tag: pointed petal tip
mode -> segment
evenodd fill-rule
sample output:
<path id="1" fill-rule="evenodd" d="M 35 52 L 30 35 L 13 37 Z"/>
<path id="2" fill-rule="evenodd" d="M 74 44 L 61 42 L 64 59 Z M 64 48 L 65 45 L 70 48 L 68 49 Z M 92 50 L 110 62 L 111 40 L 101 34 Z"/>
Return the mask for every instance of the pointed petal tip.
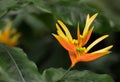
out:
<path id="1" fill-rule="evenodd" d="M 57 22 L 56 25 L 55 23 L 56 27 L 58 26 Z"/>
<path id="2" fill-rule="evenodd" d="M 55 37 L 56 37 L 59 36 L 53 33 L 51 34 Z"/>
<path id="3" fill-rule="evenodd" d="M 56 24 L 59 24 L 64 23 L 62 21 L 58 19 Z"/>
<path id="4" fill-rule="evenodd" d="M 97 13 L 93 14 L 96 16 L 99 14 Z"/>
<path id="5" fill-rule="evenodd" d="M 109 35 L 107 34 L 105 35 L 101 36 L 105 38 L 109 37 Z"/>
<path id="6" fill-rule="evenodd" d="M 108 45 L 108 50 L 110 50 L 113 46 L 114 45 L 110 45 L 109 47 Z"/>
<path id="7" fill-rule="evenodd" d="M 88 19 L 90 16 L 88 13 L 87 15 Z"/>
<path id="8" fill-rule="evenodd" d="M 98 14 L 99 13 L 94 13 L 96 14 L 92 15 L 96 17 Z M 88 13 L 87 15 L 88 19 L 90 16 Z"/>
<path id="9" fill-rule="evenodd" d="M 98 13 L 96 13 L 90 18 L 93 18 L 93 20 L 97 17 Z"/>
<path id="10" fill-rule="evenodd" d="M 98 14 L 99 13 L 96 13 L 92 16 L 96 18 Z"/>
<path id="11" fill-rule="evenodd" d="M 52 33 L 53 36 L 57 34 Z"/>
<path id="12" fill-rule="evenodd" d="M 110 48 L 114 47 L 112 46 L 114 45 L 110 45 Z"/>
<path id="13" fill-rule="evenodd" d="M 57 21 L 61 21 L 59 18 Z"/>
<path id="14" fill-rule="evenodd" d="M 58 23 L 63 22 L 61 20 L 57 20 Z"/>

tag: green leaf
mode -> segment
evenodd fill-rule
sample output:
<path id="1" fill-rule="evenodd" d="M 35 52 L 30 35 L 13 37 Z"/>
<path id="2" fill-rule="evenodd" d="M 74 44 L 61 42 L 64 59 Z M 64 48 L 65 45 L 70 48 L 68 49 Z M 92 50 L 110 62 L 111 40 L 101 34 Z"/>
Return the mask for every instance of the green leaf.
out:
<path id="1" fill-rule="evenodd" d="M 86 70 L 84 71 L 71 71 L 67 76 L 65 80 L 69 82 L 114 82 L 114 81 L 109 75 L 105 74 L 96 74 L 92 72 Z"/>
<path id="2" fill-rule="evenodd" d="M 43 72 L 43 76 L 46 82 L 113 82 L 115 81 L 111 78 L 112 77 L 106 74 L 97 74 L 87 70 L 83 71 L 79 71 L 75 70 L 69 72 L 64 78 L 60 80 L 60 79 L 63 75 L 65 72 L 65 70 L 61 68 L 57 69 L 53 68 L 50 68 L 48 69 Z"/>
<path id="3" fill-rule="evenodd" d="M 0 10 L 3 10 L 11 7 L 15 5 L 16 5 L 16 0 L 0 0 Z"/>
<path id="4" fill-rule="evenodd" d="M 43 75 L 43 79 L 44 77 L 45 82 L 55 82 L 60 79 L 63 75 L 65 71 L 66 70 L 64 70 L 61 68 L 57 69 L 53 68 L 49 68 L 49 69 L 44 70 Z"/>
<path id="5" fill-rule="evenodd" d="M 38 71 L 36 66 L 32 61 L 28 60 L 27 56 L 26 55 L 23 51 L 23 50 L 18 48 L 5 46 L 1 44 L 0 45 L 0 80 L 3 80 L 5 82 L 43 82 L 41 76 Z"/>

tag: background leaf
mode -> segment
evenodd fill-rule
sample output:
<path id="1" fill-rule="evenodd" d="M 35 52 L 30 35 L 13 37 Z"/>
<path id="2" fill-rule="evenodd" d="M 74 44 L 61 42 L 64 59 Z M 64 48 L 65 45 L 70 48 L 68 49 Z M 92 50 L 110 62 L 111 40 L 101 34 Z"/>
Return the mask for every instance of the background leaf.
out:
<path id="1" fill-rule="evenodd" d="M 68 73 L 62 80 L 58 80 L 61 78 L 65 72 L 65 70 L 61 68 L 57 69 L 53 68 L 48 68 L 50 69 L 46 69 L 43 73 L 43 77 L 45 78 L 46 82 L 113 82 L 115 81 L 111 78 L 112 77 L 106 74 L 97 74 L 86 70 L 84 71 L 79 71 L 75 70 L 68 72 Z"/>
<path id="2" fill-rule="evenodd" d="M 5 46 L 1 44 L 0 45 L 0 80 L 3 80 L 5 82 L 43 82 L 40 74 L 39 73 L 35 64 L 29 60 L 28 59 L 26 55 L 23 51 L 24 50 L 22 50 L 18 48 Z"/>

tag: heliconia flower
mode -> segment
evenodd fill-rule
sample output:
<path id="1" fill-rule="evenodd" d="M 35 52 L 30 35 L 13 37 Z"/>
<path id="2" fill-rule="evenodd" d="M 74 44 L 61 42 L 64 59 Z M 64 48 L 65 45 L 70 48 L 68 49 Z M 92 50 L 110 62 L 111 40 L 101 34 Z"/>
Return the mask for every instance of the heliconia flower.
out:
<path id="1" fill-rule="evenodd" d="M 20 33 L 17 33 L 16 29 L 15 28 L 11 28 L 12 24 L 11 20 L 10 22 L 9 20 L 6 26 L 3 30 L 0 30 L 0 42 L 5 44 L 9 46 L 14 46 L 18 44 L 18 40 L 20 36 Z"/>
<path id="2" fill-rule="evenodd" d="M 76 63 L 81 62 L 87 62 L 92 61 L 101 57 L 105 55 L 110 53 L 109 49 L 110 50 L 113 46 L 114 45 L 111 45 L 102 49 L 89 53 L 91 52 L 89 52 L 91 48 L 92 48 L 97 44 L 109 36 L 110 35 L 105 35 L 100 37 L 93 42 L 87 47 L 85 47 L 86 44 L 90 38 L 91 35 L 94 27 L 89 28 L 91 27 L 90 26 L 91 24 L 98 14 L 97 12 L 95 15 L 94 13 L 94 15 L 90 17 L 89 14 L 87 15 L 85 27 L 82 34 L 80 34 L 79 24 L 78 23 L 77 34 L 77 39 L 73 39 L 73 36 L 72 38 L 71 34 L 66 26 L 62 21 L 58 20 L 58 23 L 56 23 L 57 33 L 58 34 L 52 34 L 64 48 L 68 51 L 71 61 L 72 65 L 71 63 L 71 67 L 75 66 Z"/>

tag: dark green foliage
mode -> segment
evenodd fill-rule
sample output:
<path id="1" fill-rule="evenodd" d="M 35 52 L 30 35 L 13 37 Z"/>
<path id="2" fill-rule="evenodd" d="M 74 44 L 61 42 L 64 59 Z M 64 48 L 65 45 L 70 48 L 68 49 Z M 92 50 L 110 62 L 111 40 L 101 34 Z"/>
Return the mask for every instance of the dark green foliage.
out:
<path id="1" fill-rule="evenodd" d="M 65 77 L 61 79 L 61 78 L 65 72 L 65 70 L 61 68 L 57 69 L 53 68 L 50 68 L 46 70 L 43 72 L 43 78 L 44 76 L 46 81 L 44 82 L 114 82 L 114 80 L 109 76 L 105 74 L 96 74 L 92 72 L 86 70 L 84 71 L 80 71 L 74 70 L 67 73 Z"/>
<path id="2" fill-rule="evenodd" d="M 24 50 L 22 50 L 18 48 L 4 46 L 3 44 L 0 44 L 0 77 L 1 75 L 0 80 L 2 80 L 6 82 L 43 82 L 41 76 L 38 71 L 36 66 L 35 63 L 32 62 L 28 60 L 27 56 L 26 55 L 23 51 Z"/>

